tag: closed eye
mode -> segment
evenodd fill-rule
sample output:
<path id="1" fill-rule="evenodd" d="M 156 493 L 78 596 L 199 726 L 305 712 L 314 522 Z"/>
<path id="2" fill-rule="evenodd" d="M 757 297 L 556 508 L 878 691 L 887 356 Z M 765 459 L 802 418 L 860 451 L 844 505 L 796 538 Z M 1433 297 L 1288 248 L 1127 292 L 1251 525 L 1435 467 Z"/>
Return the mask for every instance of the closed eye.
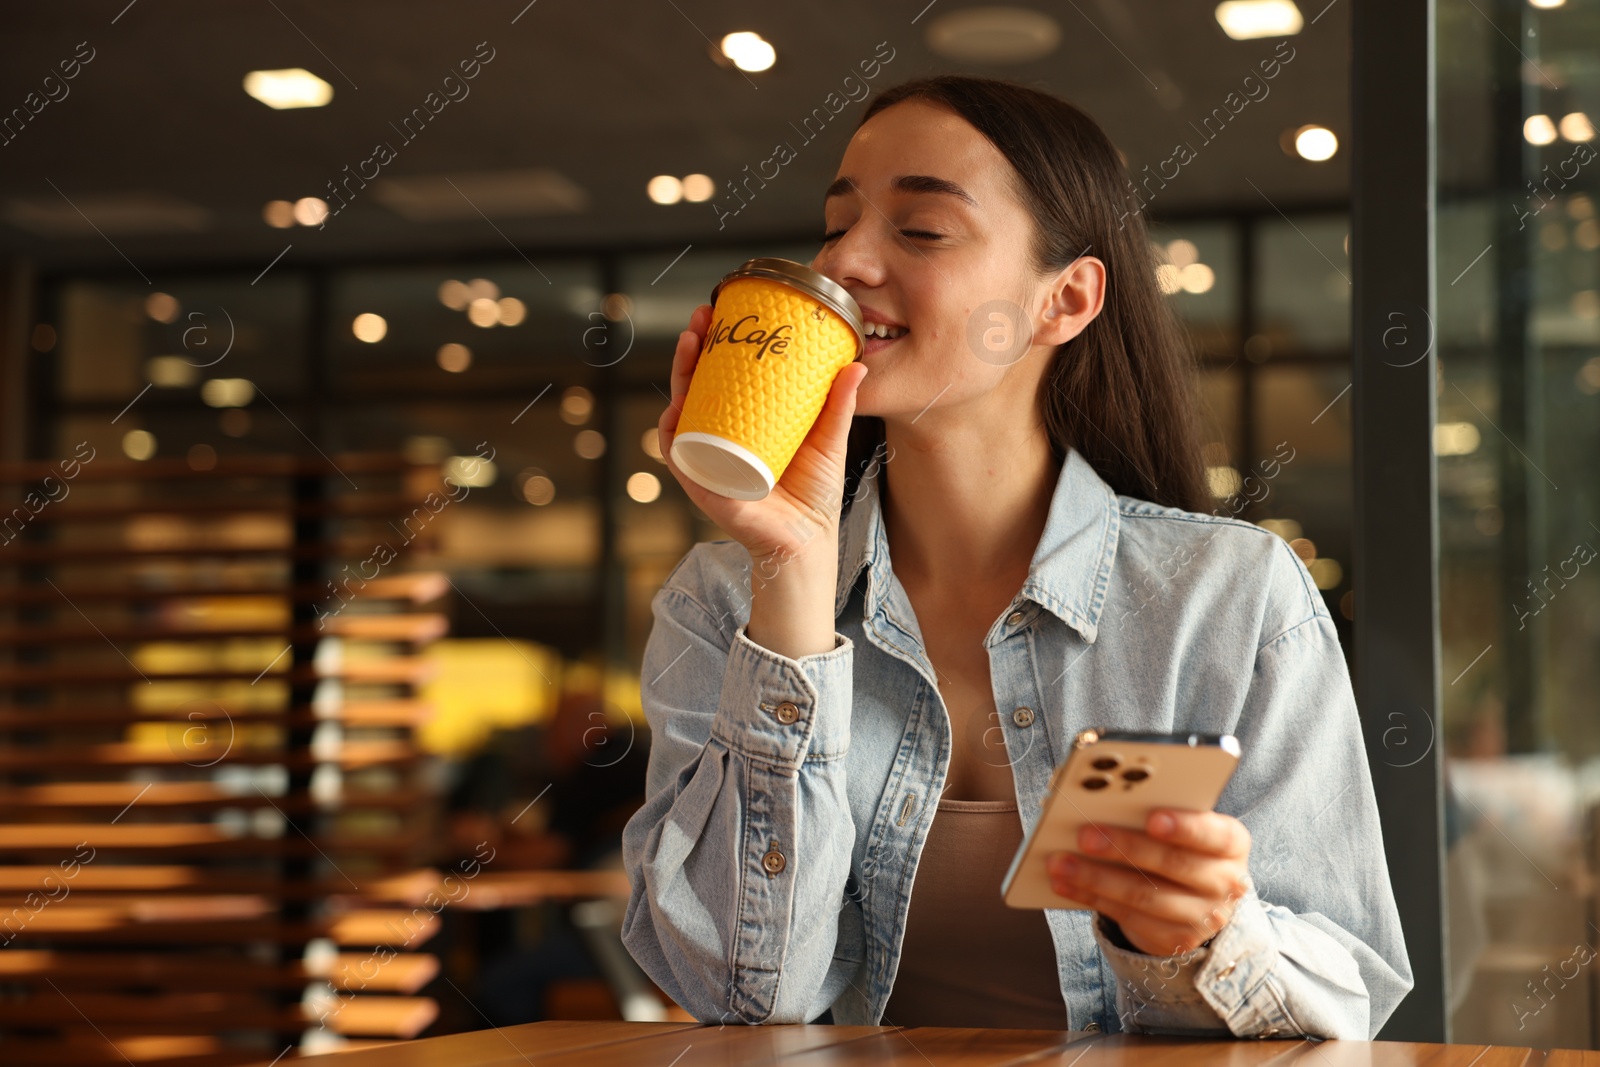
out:
<path id="1" fill-rule="evenodd" d="M 912 230 L 900 230 L 899 233 L 906 238 L 933 241 L 943 239 L 944 235 L 930 231 Z M 841 237 L 847 231 L 841 230 L 827 231 L 822 236 L 822 242 L 826 244 Z"/>

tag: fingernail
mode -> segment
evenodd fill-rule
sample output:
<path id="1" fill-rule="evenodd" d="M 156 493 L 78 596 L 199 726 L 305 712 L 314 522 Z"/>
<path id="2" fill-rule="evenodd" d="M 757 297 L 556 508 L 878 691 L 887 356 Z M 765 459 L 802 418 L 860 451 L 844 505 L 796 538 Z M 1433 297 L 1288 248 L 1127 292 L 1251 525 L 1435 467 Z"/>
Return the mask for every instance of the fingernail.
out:
<path id="1" fill-rule="evenodd" d="M 1168 813 L 1156 813 L 1150 820 L 1150 832 L 1159 836 L 1167 836 L 1176 830 L 1176 820 Z"/>

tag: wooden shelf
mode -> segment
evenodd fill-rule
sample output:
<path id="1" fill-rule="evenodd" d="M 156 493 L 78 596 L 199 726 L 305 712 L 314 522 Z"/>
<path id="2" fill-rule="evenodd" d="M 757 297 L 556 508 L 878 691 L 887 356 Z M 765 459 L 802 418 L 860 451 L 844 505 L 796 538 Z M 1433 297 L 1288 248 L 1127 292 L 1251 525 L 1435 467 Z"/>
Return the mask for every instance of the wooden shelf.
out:
<path id="1" fill-rule="evenodd" d="M 453 588 L 439 571 L 384 572 L 364 581 L 340 564 L 370 558 L 376 538 L 398 546 L 408 535 L 397 530 L 440 482 L 438 468 L 388 453 L 322 457 L 223 457 L 210 472 L 193 472 L 181 458 L 127 464 L 108 456 L 80 467 L 73 498 L 31 515 L 26 533 L 0 553 L 0 770 L 0 915 L 14 915 L 0 959 L 0 1061 L 13 1064 L 221 1067 L 264 1062 L 322 1022 L 356 1046 L 376 1047 L 418 1035 L 437 1018 L 438 1004 L 421 992 L 440 974 L 438 958 L 415 950 L 437 936 L 443 873 L 425 865 L 440 848 L 432 814 L 439 797 L 413 773 L 424 758 L 413 734 L 433 713 L 416 691 L 437 669 L 422 650 L 447 633 L 448 615 L 425 609 Z M 0 484 L 17 497 L 57 470 L 55 464 L 0 465 Z M 269 797 L 225 777 L 252 767 L 282 768 L 288 775 Z M 308 1015 L 299 994 L 307 989 L 345 990 L 325 1019 Z M 363 698 L 322 705 L 326 681 L 343 681 Z M 406 558 L 415 565 L 439 530 L 424 523 Z M 321 773 L 329 767 L 364 774 L 331 791 Z M 305 946 L 325 940 L 339 947 L 307 966 Z M 118 528 L 155 518 L 140 531 L 162 537 L 132 537 Z M 357 728 L 341 741 L 325 722 Z M 197 726 L 209 744 L 184 746 Z M 62 883 L 71 891 L 33 906 Z"/>
<path id="2" fill-rule="evenodd" d="M 248 582 L 210 583 L 206 582 L 168 583 L 155 587 L 126 581 L 119 583 L 73 583 L 0 585 L 0 605 L 51 605 L 113 602 L 122 603 L 149 603 L 222 597 L 287 596 L 294 604 L 327 605 L 331 595 L 327 583 L 300 583 L 289 587 L 280 581 L 257 580 Z M 361 599 L 368 602 L 401 601 L 422 604 L 438 599 L 451 589 L 449 579 L 439 572 L 413 572 L 378 576 L 359 588 Z"/>
<path id="3" fill-rule="evenodd" d="M 276 637 L 308 644 L 327 637 L 402 643 L 434 642 L 448 631 L 448 618 L 440 614 L 340 615 L 329 618 L 322 625 L 310 624 L 298 627 L 275 625 L 215 627 L 163 624 L 107 625 L 94 628 L 37 626 L 0 627 L 0 646 L 25 647 L 113 642 L 199 642 L 245 638 Z"/>
<path id="4" fill-rule="evenodd" d="M 425 701 L 397 699 L 393 700 L 346 700 L 325 714 L 303 706 L 284 711 L 261 709 L 221 709 L 206 706 L 163 709 L 141 709 L 128 707 L 76 708 L 42 707 L 35 709 L 0 706 L 0 731 L 47 732 L 65 730 L 77 732 L 86 727 L 119 728 L 135 722 L 162 722 L 192 724 L 233 721 L 236 725 L 271 723 L 293 726 L 312 726 L 325 721 L 365 727 L 417 727 L 429 720 L 434 712 L 433 706 Z"/>

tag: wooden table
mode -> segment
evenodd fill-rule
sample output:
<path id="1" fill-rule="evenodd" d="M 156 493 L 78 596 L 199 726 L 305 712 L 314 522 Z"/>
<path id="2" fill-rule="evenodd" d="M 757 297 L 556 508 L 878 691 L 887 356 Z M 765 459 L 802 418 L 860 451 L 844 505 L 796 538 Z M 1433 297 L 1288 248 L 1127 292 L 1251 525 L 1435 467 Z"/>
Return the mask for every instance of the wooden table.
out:
<path id="1" fill-rule="evenodd" d="M 790 1067 L 979 1067 L 1027 1064 L 1031 1067 L 1191 1067 L 1248 1067 L 1294 1063 L 1299 1067 L 1501 1067 L 1538 1064 L 1548 1067 L 1600 1067 L 1600 1053 L 1499 1047 L 1350 1041 L 1262 1040 L 1203 1041 L 1062 1031 L 951 1028 L 803 1025 L 717 1027 L 674 1023 L 550 1021 L 446 1036 L 335 1054 L 317 1061 L 331 1067 L 563 1067 L 574 1065 L 672 1067 L 733 1067 L 777 1063 Z"/>

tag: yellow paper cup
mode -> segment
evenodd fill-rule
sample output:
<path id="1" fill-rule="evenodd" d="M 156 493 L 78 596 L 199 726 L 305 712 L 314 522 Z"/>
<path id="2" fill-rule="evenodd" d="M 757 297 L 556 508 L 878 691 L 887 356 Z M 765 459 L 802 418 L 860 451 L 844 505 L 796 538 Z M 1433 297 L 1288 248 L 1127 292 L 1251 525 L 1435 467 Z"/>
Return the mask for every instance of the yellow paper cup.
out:
<path id="1" fill-rule="evenodd" d="M 724 277 L 712 291 L 713 317 L 683 406 L 671 453 L 675 465 L 695 482 L 716 493 L 736 499 L 755 500 L 768 496 L 822 411 L 836 373 L 861 355 L 865 341 L 860 307 L 843 287 L 808 267 L 783 258 L 754 258 Z"/>

